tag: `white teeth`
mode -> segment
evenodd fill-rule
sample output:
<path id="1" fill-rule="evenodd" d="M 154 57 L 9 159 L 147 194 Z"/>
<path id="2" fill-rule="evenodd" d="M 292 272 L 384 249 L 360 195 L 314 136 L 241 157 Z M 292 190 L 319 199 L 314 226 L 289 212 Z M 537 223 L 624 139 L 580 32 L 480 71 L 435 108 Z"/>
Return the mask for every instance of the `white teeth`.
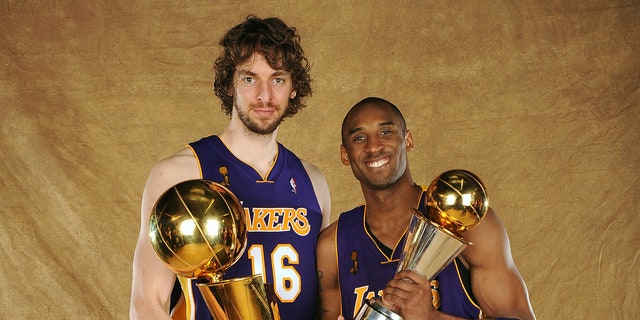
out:
<path id="1" fill-rule="evenodd" d="M 387 159 L 376 160 L 378 161 L 369 162 L 368 161 L 367 166 L 371 168 L 378 168 L 388 163 L 388 159 Z"/>

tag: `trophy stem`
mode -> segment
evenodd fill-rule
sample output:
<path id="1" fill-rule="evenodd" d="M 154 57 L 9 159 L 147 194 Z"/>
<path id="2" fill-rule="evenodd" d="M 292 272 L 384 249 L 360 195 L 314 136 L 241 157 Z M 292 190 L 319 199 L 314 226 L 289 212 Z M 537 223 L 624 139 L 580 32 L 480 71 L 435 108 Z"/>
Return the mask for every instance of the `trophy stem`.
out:
<path id="1" fill-rule="evenodd" d="M 413 213 L 407 233 L 403 252 L 399 262 L 397 272 L 404 270 L 414 270 L 423 275 L 430 281 L 441 271 L 471 243 L 463 238 L 444 228 L 424 216 L 417 210 L 413 209 Z"/>
<path id="2" fill-rule="evenodd" d="M 257 274 L 249 277 L 225 280 L 214 283 L 203 283 L 197 285 L 214 319 L 231 320 L 254 319 L 275 320 L 279 319 L 279 315 L 272 308 L 269 302 L 261 274 Z"/>

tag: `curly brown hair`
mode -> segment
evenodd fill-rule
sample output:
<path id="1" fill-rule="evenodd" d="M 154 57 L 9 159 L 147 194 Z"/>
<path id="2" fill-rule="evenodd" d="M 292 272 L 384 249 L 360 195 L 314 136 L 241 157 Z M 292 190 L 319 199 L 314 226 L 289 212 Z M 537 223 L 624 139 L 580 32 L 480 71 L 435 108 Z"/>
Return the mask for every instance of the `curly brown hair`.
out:
<path id="1" fill-rule="evenodd" d="M 232 113 L 234 97 L 230 92 L 233 87 L 233 78 L 236 66 L 246 61 L 255 53 L 263 55 L 273 70 L 282 69 L 291 73 L 293 88 L 296 92 L 295 97 L 291 99 L 284 117 L 291 117 L 306 105 L 301 100 L 312 93 L 310 71 L 310 65 L 300 44 L 300 37 L 295 28 L 287 26 L 281 19 L 274 17 L 262 19 L 252 15 L 247 17 L 245 21 L 230 29 L 220 42 L 224 50 L 214 63 L 215 73 L 214 92 L 221 99 L 223 112 L 228 115 Z"/>

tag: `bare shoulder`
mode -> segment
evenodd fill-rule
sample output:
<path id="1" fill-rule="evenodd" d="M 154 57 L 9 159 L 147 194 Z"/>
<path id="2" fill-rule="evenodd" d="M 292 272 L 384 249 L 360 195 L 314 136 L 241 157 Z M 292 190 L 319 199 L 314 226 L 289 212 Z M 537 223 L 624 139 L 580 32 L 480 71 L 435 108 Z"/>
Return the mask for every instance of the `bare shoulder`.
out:
<path id="1" fill-rule="evenodd" d="M 311 163 L 303 159 L 300 159 L 310 179 L 312 184 L 321 209 L 323 214 L 322 229 L 323 229 L 328 225 L 330 221 L 331 203 L 331 199 L 328 184 L 324 175 L 321 170 Z"/>
<path id="2" fill-rule="evenodd" d="M 500 219 L 497 214 L 492 207 L 489 207 L 484 217 L 478 224 L 470 228 L 462 235 L 466 238 L 473 241 L 474 240 L 481 241 L 487 237 L 493 238 L 494 237 L 500 237 L 506 236 L 506 230 Z"/>
<path id="3" fill-rule="evenodd" d="M 482 309 L 486 314 L 492 317 L 503 317 L 523 319 L 535 319 L 528 295 L 526 285 L 513 260 L 508 234 L 500 219 L 491 207 L 482 221 L 462 235 L 473 243 L 463 251 L 462 255 L 469 264 L 471 268 L 472 290 Z"/>
<path id="4" fill-rule="evenodd" d="M 147 206 L 151 204 L 166 190 L 177 183 L 188 180 L 201 178 L 199 163 L 197 159 L 190 148 L 184 148 L 175 154 L 167 158 L 161 160 L 152 168 L 145 186 L 143 197 L 143 206 Z"/>
<path id="5" fill-rule="evenodd" d="M 463 254 L 466 259 L 473 265 L 477 266 L 496 263 L 503 265 L 508 265 L 512 264 L 511 250 L 508 235 L 506 230 L 500 219 L 493 208 L 489 208 L 483 220 L 477 225 L 464 232 L 463 237 L 474 244 L 466 249 Z"/>
<path id="6" fill-rule="evenodd" d="M 306 160 L 300 159 L 306 171 L 310 178 L 317 195 L 322 198 L 329 197 L 329 193 L 328 186 L 326 179 L 324 175 L 319 168 L 314 165 Z"/>
<path id="7" fill-rule="evenodd" d="M 319 168 L 312 163 L 303 159 L 300 159 L 305 169 L 312 181 L 317 181 L 326 183 L 326 179 L 324 175 Z"/>
<path id="8" fill-rule="evenodd" d="M 150 178 L 157 178 L 161 179 L 174 180 L 176 183 L 182 180 L 200 178 L 200 170 L 198 161 L 190 148 L 184 148 L 175 154 L 156 163 L 152 169 L 150 174 Z"/>

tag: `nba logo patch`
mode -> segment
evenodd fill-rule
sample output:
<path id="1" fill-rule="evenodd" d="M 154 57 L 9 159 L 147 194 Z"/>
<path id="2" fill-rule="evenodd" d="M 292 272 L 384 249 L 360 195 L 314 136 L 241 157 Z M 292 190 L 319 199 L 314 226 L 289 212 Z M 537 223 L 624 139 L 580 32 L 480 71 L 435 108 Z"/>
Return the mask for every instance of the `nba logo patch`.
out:
<path id="1" fill-rule="evenodd" d="M 289 183 L 290 183 L 291 191 L 292 193 L 297 194 L 297 187 L 295 178 L 291 177 L 293 178 L 290 178 Z"/>

